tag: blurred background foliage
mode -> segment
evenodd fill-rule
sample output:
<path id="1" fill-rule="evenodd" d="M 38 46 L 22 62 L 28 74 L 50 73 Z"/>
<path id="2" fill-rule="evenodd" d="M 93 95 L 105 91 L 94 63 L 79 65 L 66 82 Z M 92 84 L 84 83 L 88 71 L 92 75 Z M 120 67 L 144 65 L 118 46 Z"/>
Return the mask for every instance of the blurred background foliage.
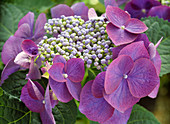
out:
<path id="1" fill-rule="evenodd" d="M 88 8 L 94 8 L 99 16 L 105 12 L 104 0 L 0 0 L 0 53 L 2 50 L 3 45 L 8 38 L 15 33 L 19 21 L 24 15 L 30 11 L 34 12 L 35 14 L 35 18 L 37 18 L 38 14 L 44 12 L 42 13 L 46 13 L 47 17 L 47 18 L 51 18 L 50 13 L 50 8 L 53 7 L 58 4 L 66 4 L 69 6 L 73 5 L 75 3 L 80 2 L 84 2 Z M 157 119 L 163 124 L 169 124 L 170 120 L 170 106 L 169 108 L 170 102 L 170 74 L 165 74 L 167 75 L 163 75 L 160 79 L 161 80 L 161 84 L 158 96 L 156 99 L 152 99 L 147 97 L 140 100 L 139 104 L 143 106 L 149 110 L 153 112 Z M 95 124 L 96 122 L 89 121 L 84 115 L 79 112 L 77 119 L 76 124 Z M 0 73 L 1 73 L 4 66 L 2 62 L 0 56 Z M 124 9 L 125 4 L 124 4 L 119 8 Z M 164 1 L 165 0 L 160 1 L 163 3 Z"/>

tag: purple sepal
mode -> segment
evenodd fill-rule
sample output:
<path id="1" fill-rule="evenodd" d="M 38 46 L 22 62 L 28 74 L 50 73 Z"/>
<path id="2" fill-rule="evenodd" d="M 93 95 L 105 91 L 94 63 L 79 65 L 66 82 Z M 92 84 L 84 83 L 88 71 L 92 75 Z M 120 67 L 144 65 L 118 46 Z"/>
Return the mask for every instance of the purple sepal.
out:
<path id="1" fill-rule="evenodd" d="M 104 86 L 105 76 L 106 72 L 102 72 L 98 74 L 93 82 L 92 87 L 91 86 L 92 93 L 94 97 L 99 98 L 103 97 Z"/>
<path id="2" fill-rule="evenodd" d="M 128 45 L 122 49 L 119 53 L 119 55 L 127 55 L 131 57 L 133 61 L 135 61 L 140 58 L 148 58 L 149 60 L 149 55 L 147 50 L 144 45 L 143 41 L 137 41 L 139 42 L 135 42 Z"/>
<path id="3" fill-rule="evenodd" d="M 16 57 L 18 53 L 20 53 L 22 51 L 21 46 L 21 44 L 24 39 L 13 36 L 11 36 L 5 43 L 3 46 L 3 48 L 1 54 L 2 62 L 5 64 L 7 64 L 8 61 Z"/>
<path id="4" fill-rule="evenodd" d="M 112 62 L 108 67 L 106 73 L 104 88 L 105 87 L 106 94 L 110 94 L 112 93 L 118 88 L 122 81 L 124 75 L 127 75 L 132 68 L 134 64 L 134 63 L 131 57 L 126 55 L 122 55 L 120 56 L 116 59 L 112 61 Z"/>
<path id="5" fill-rule="evenodd" d="M 162 19 L 167 20 L 170 22 L 170 7 L 166 6 L 161 6 L 163 5 L 159 6 L 156 6 L 151 8 L 148 14 L 148 16 L 154 17 L 157 16 L 160 18 L 164 18 Z"/>
<path id="6" fill-rule="evenodd" d="M 23 103 L 24 101 L 24 103 L 28 109 L 34 112 L 40 113 L 41 112 L 45 109 L 44 108 L 43 100 L 41 100 L 33 99 L 28 92 L 28 82 L 22 89 L 20 98 Z M 38 86 L 37 89 L 39 89 Z M 44 96 L 44 94 L 41 95 Z"/>
<path id="7" fill-rule="evenodd" d="M 33 38 L 32 36 L 33 41 L 37 44 L 40 39 L 45 35 L 45 31 L 44 26 L 46 22 L 46 15 L 43 13 L 41 13 L 38 17 L 35 24 L 35 30 Z"/>
<path id="8" fill-rule="evenodd" d="M 38 46 L 31 40 L 24 40 L 21 45 L 23 51 L 29 55 L 29 56 L 33 57 L 38 55 Z"/>
<path id="9" fill-rule="evenodd" d="M 60 55 L 56 55 L 53 60 L 53 64 L 58 63 L 63 63 L 65 66 L 66 62 L 66 61 L 64 57 Z"/>
<path id="10" fill-rule="evenodd" d="M 62 16 L 60 15 L 70 16 L 74 16 L 74 13 L 72 9 L 68 6 L 64 4 L 60 4 L 52 8 L 51 9 L 51 14 L 52 18 L 59 18 Z"/>
<path id="11" fill-rule="evenodd" d="M 54 63 L 48 71 L 49 74 L 52 79 L 58 82 L 66 82 L 66 80 L 63 75 L 64 65 L 63 63 L 55 63 L 55 65 Z"/>
<path id="12" fill-rule="evenodd" d="M 42 124 L 56 124 L 55 119 L 54 121 L 54 117 L 52 113 L 48 114 L 48 111 L 45 109 L 44 111 L 40 112 L 40 116 L 41 118 Z"/>
<path id="13" fill-rule="evenodd" d="M 31 57 L 27 54 L 25 52 L 21 52 L 15 57 L 14 62 L 15 63 L 25 68 L 29 68 L 30 66 L 31 61 Z"/>
<path id="14" fill-rule="evenodd" d="M 34 20 L 34 13 L 30 12 L 29 12 L 19 21 L 18 25 L 18 29 L 22 24 L 27 23 L 28 24 L 31 30 L 31 35 L 33 33 L 32 30 L 33 32 Z"/>
<path id="15" fill-rule="evenodd" d="M 98 16 L 94 8 L 90 8 L 88 11 L 88 16 L 89 20 L 92 19 L 98 18 Z"/>
<path id="16" fill-rule="evenodd" d="M 34 62 L 34 58 L 32 56 L 31 61 L 30 68 L 29 69 L 29 73 L 28 73 L 26 78 L 29 79 L 29 78 L 33 80 L 40 79 L 41 79 L 41 75 L 38 65 Z"/>
<path id="17" fill-rule="evenodd" d="M 79 101 L 80 99 L 80 93 L 82 88 L 81 87 L 81 83 L 80 82 L 78 83 L 73 82 L 68 79 L 67 80 L 66 85 L 68 89 L 68 90 L 74 99 L 75 99 Z"/>
<path id="18" fill-rule="evenodd" d="M 119 86 L 113 93 L 109 94 L 110 95 L 104 94 L 104 96 L 105 100 L 113 107 L 119 111 L 123 113 L 128 109 L 130 108 L 140 100 L 140 98 L 137 98 L 133 96 L 130 92 L 128 84 L 128 82 L 124 79 L 123 78 Z"/>
<path id="19" fill-rule="evenodd" d="M 139 58 L 141 59 L 136 60 L 132 69 L 128 75 L 127 82 L 128 80 L 128 84 L 131 94 L 132 92 L 132 95 L 138 98 L 141 98 L 146 96 L 150 94 L 155 87 L 159 84 L 159 77 L 157 75 L 156 69 L 152 62 L 148 59 L 144 58 Z"/>
<path id="20" fill-rule="evenodd" d="M 102 96 L 102 98 L 97 98 L 92 95 L 91 88 L 93 81 L 90 81 L 86 83 L 82 90 L 80 97 L 80 102 L 79 109 L 81 113 L 85 114 L 87 118 L 94 121 L 99 121 L 97 122 L 102 123 L 109 119 L 112 115 L 114 111 L 114 108 L 109 105 Z"/>
<path id="21" fill-rule="evenodd" d="M 20 65 L 14 63 L 14 59 L 12 59 L 8 61 L 5 66 L 3 70 L 1 76 L 1 78 L 0 87 L 9 76 L 10 75 L 15 72 L 19 70 L 20 69 Z"/>
<path id="22" fill-rule="evenodd" d="M 72 11 L 73 9 L 74 15 L 82 16 L 80 17 L 86 21 L 88 20 L 88 10 L 89 10 L 87 6 L 86 7 L 84 2 L 80 2 L 78 3 L 77 3 L 71 6 Z"/>
<path id="23" fill-rule="evenodd" d="M 85 72 L 84 65 L 84 61 L 82 59 L 78 58 L 73 58 L 69 60 L 68 60 L 65 66 L 65 71 L 67 74 L 68 75 L 68 79 L 72 81 L 73 82 L 81 82 L 83 80 Z"/>
<path id="24" fill-rule="evenodd" d="M 58 82 L 54 80 L 50 77 L 49 78 L 49 83 L 51 88 L 55 94 L 58 100 L 62 102 L 66 102 L 64 103 L 68 102 L 73 99 L 73 98 L 68 90 L 68 89 L 65 82 Z"/>
<path id="25" fill-rule="evenodd" d="M 104 0 L 105 6 L 106 9 L 108 5 L 116 7 L 118 7 L 118 5 L 116 1 L 114 0 Z"/>
<path id="26" fill-rule="evenodd" d="M 32 37 L 31 30 L 29 24 L 25 23 L 21 25 L 17 30 L 14 35 L 16 37 L 18 37 L 26 39 L 30 39 Z"/>
<path id="27" fill-rule="evenodd" d="M 132 109 L 133 108 L 131 108 L 127 109 L 124 113 L 122 113 L 115 109 L 115 110 L 111 118 L 110 118 L 106 121 L 103 123 L 101 124 L 127 124 L 127 122 L 129 119 Z"/>

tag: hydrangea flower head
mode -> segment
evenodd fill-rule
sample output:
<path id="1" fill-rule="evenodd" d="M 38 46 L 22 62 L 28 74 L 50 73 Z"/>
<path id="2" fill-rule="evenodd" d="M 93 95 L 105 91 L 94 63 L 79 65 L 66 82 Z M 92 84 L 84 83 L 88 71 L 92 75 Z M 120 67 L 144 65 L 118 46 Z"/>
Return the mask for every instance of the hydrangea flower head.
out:
<path id="1" fill-rule="evenodd" d="M 57 55 L 53 60 L 53 64 L 49 70 L 48 71 L 50 77 L 49 78 L 49 82 L 51 87 L 53 91 L 57 97 L 59 101 L 65 102 L 69 102 L 70 100 L 74 98 L 77 100 L 79 100 L 81 88 L 81 83 L 80 83 L 83 79 L 85 71 L 84 68 L 84 62 L 82 59 L 78 58 L 73 58 L 69 60 L 66 63 L 66 61 L 61 55 Z"/>
<path id="2" fill-rule="evenodd" d="M 132 108 L 129 108 L 126 112 L 122 113 L 115 109 L 105 100 L 103 96 L 104 92 L 104 86 L 105 76 L 105 72 L 100 72 L 102 73 L 99 73 L 95 79 L 95 80 L 90 81 L 86 83 L 82 90 L 80 97 L 80 102 L 79 109 L 81 113 L 85 114 L 87 118 L 91 120 L 96 121 L 102 124 L 109 124 L 113 123 L 118 124 L 122 124 L 127 123 L 128 118 L 129 119 Z"/>
<path id="3" fill-rule="evenodd" d="M 146 25 L 138 19 L 130 18 L 130 15 L 124 11 L 119 8 L 110 6 L 109 5 L 106 9 L 106 15 L 108 19 L 111 22 L 107 25 L 106 29 L 109 36 L 112 41 L 116 46 L 119 45 L 130 43 L 136 39 L 138 35 L 139 34 L 146 31 L 148 29 Z"/>
<path id="4" fill-rule="evenodd" d="M 129 12 L 132 18 L 136 18 L 140 19 L 142 17 L 147 17 L 148 15 L 148 14 L 149 11 L 152 7 L 161 5 L 161 3 L 156 0 L 131 0 L 131 1 L 127 3 L 124 10 L 127 11 L 128 11 L 128 14 Z"/>
<path id="5" fill-rule="evenodd" d="M 159 77 L 157 74 L 156 68 L 151 60 L 149 60 L 149 54 L 142 41 L 138 42 L 136 42 L 129 45 L 128 45 L 121 50 L 118 57 L 114 60 L 112 62 L 109 66 L 106 72 L 105 89 L 106 93 L 104 97 L 113 107 L 122 112 L 126 110 L 131 107 L 140 100 L 140 98 L 144 97 L 149 95 L 159 83 Z"/>

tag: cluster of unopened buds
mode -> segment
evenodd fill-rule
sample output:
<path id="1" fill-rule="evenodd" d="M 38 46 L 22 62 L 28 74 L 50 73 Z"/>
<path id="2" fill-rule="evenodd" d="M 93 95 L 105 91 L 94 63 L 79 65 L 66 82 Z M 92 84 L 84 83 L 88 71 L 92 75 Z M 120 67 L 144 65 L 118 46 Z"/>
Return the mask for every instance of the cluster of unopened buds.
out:
<path id="1" fill-rule="evenodd" d="M 133 105 L 137 103 L 142 97 L 148 96 L 152 98 L 156 97 L 160 85 L 159 78 L 161 63 L 160 57 L 156 49 L 161 41 L 161 40 L 155 45 L 149 41 L 146 35 L 141 33 L 144 33 L 147 29 L 146 25 L 138 19 L 132 18 L 130 14 L 118 8 L 117 4 L 109 0 L 105 0 L 106 12 L 99 18 L 93 8 L 89 9 L 82 3 L 74 4 L 71 8 L 63 4 L 56 6 L 51 9 L 52 19 L 48 19 L 47 23 L 45 14 L 40 14 L 36 20 L 34 33 L 34 14 L 30 12 L 20 20 L 16 33 L 7 40 L 3 47 L 2 54 L 2 61 L 6 65 L 2 73 L 1 80 L 1 85 L 10 74 L 22 69 L 30 69 L 25 79 L 28 79 L 28 83 L 22 88 L 21 96 L 20 98 L 31 111 L 40 113 L 41 119 L 44 124 L 54 124 L 55 120 L 52 113 L 52 108 L 59 102 L 68 102 L 74 98 L 78 101 L 80 101 L 79 108 L 80 112 L 86 115 L 87 118 L 94 121 L 105 124 L 125 124 L 129 119 Z M 97 69 L 102 71 L 98 74 L 95 79 L 87 82 L 82 89 L 81 83 L 85 74 L 85 69 Z M 43 87 L 36 81 L 31 81 L 33 80 L 41 78 L 40 67 L 43 74 L 43 76 L 49 79 L 45 94 Z"/>

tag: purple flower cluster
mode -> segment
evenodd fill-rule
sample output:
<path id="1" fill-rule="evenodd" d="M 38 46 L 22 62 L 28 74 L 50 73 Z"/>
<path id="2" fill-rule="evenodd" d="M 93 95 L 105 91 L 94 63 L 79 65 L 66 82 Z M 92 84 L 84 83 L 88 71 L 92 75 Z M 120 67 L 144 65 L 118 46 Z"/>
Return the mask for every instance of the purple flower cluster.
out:
<path id="1" fill-rule="evenodd" d="M 124 10 L 127 11 L 128 11 L 128 13 L 132 16 L 130 17 L 141 19 L 143 17 L 144 17 L 153 16 L 151 17 L 158 16 L 160 18 L 164 18 L 162 19 L 170 21 L 170 7 L 161 5 L 161 3 L 155 0 L 131 0 L 131 1 L 127 3 Z"/>
<path id="2" fill-rule="evenodd" d="M 34 19 L 33 13 L 29 12 L 19 23 L 19 27 L 14 36 L 11 36 L 4 45 L 2 53 L 2 60 L 6 65 L 2 74 L 2 83 L 12 73 L 20 69 L 24 69 L 29 68 L 29 72 L 27 76 L 28 82 L 22 89 L 21 96 L 20 98 L 31 111 L 39 113 L 43 124 L 55 124 L 55 120 L 52 112 L 52 108 L 57 105 L 58 101 L 66 103 L 73 99 L 73 98 L 80 102 L 79 107 L 80 112 L 86 115 L 88 119 L 104 124 L 126 124 L 130 116 L 133 105 L 137 103 L 142 98 L 148 96 L 154 99 L 157 95 L 160 84 L 159 76 L 161 65 L 161 60 L 157 50 L 156 50 L 162 39 L 155 45 L 149 41 L 146 35 L 142 33 L 148 29 L 144 23 L 137 19 L 130 17 L 130 14 L 118 8 L 116 1 L 105 0 L 106 10 L 106 14 L 100 17 L 98 17 L 94 9 L 88 9 L 83 2 L 75 4 L 71 7 L 62 4 L 52 8 L 51 11 L 53 18 L 46 23 L 46 19 L 44 14 L 40 14 L 35 25 L 35 31 L 33 34 L 33 25 Z M 96 69 L 103 71 L 97 75 L 94 80 L 88 81 L 82 89 L 81 82 L 84 78 L 85 72 L 85 63 L 87 68 Z M 33 79 L 42 78 L 39 69 L 41 65 L 43 74 L 49 81 L 45 92 L 41 85 L 36 81 L 32 81 Z M 48 35 L 45 36 L 45 31 Z"/>

